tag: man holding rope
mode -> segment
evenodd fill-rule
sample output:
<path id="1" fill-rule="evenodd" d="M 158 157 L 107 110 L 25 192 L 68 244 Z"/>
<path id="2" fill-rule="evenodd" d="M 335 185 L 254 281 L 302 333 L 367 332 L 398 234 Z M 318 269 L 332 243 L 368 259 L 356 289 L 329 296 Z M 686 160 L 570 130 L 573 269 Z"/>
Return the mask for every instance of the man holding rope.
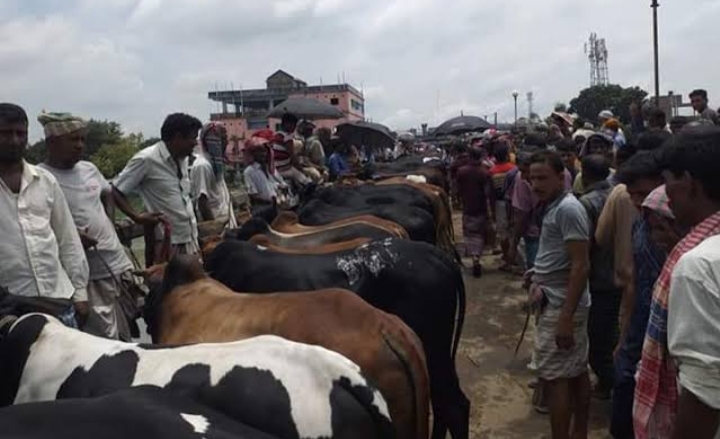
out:
<path id="1" fill-rule="evenodd" d="M 132 273 L 133 266 L 123 248 L 109 215 L 112 210 L 112 188 L 93 163 L 81 160 L 87 132 L 86 123 L 81 119 L 68 114 L 42 113 L 37 120 L 44 126 L 47 149 L 46 161 L 39 166 L 53 174 L 57 180 L 69 205 L 73 219 L 85 251 L 89 267 L 88 299 L 90 307 L 87 322 L 81 329 L 94 335 L 127 341 L 131 340 L 128 318 L 121 305 L 124 294 L 133 301 L 131 292 L 137 285 Z"/>

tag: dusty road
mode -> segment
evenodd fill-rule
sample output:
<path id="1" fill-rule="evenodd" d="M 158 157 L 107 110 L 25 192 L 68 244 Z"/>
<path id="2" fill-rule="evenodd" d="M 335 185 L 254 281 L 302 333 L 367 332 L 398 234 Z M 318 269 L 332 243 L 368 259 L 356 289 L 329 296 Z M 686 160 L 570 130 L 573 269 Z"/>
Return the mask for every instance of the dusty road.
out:
<path id="1" fill-rule="evenodd" d="M 529 361 L 532 333 L 528 332 L 517 358 L 513 362 L 513 353 L 524 323 L 524 316 L 519 308 L 524 298 L 519 277 L 499 272 L 496 257 L 487 256 L 482 260 L 486 271 L 481 279 L 476 279 L 466 271 L 467 309 L 462 341 L 457 355 L 457 364 L 463 389 L 471 401 L 471 438 L 505 439 L 550 438 L 549 420 L 546 415 L 536 414 L 531 406 L 532 391 L 527 385 L 534 375 L 525 368 Z M 606 433 L 609 408 L 609 404 L 593 400 L 591 408 L 591 439 L 603 439 L 611 437 Z M 461 230 L 458 223 L 455 230 Z"/>

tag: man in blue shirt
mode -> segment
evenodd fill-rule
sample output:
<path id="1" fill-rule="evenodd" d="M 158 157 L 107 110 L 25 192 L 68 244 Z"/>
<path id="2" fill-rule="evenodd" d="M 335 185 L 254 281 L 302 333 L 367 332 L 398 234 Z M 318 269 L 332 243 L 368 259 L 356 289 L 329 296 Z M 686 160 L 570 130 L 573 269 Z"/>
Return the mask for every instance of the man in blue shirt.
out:
<path id="1" fill-rule="evenodd" d="M 615 381 L 613 391 L 611 433 L 615 439 L 634 439 L 632 412 L 635 384 L 635 373 L 640 358 L 650 312 L 653 288 L 667 256 L 667 250 L 661 249 L 651 237 L 650 211 L 641 207 L 646 197 L 662 184 L 660 169 L 656 167 L 650 157 L 641 153 L 632 158 L 619 170 L 618 178 L 621 183 L 626 185 L 636 209 L 644 212 L 634 222 L 632 232 L 632 248 L 634 264 L 634 299 L 627 328 L 615 357 Z"/>
<path id="2" fill-rule="evenodd" d="M 537 322 L 535 348 L 539 376 L 548 401 L 553 438 L 587 437 L 590 388 L 587 366 L 588 354 L 588 319 L 590 300 L 588 284 L 589 264 L 589 227 L 587 215 L 583 206 L 565 187 L 565 167 L 559 154 L 547 150 L 535 154 L 531 160 L 530 177 L 533 192 L 546 207 L 542 222 L 539 245 L 532 276 L 531 297 L 541 296 L 543 305 Z"/>
<path id="3" fill-rule="evenodd" d="M 357 151 L 354 146 L 350 146 L 338 139 L 338 142 L 335 147 L 333 153 L 328 160 L 328 165 L 330 176 L 330 180 L 334 181 L 340 177 L 352 173 L 352 165 L 357 162 Z"/>

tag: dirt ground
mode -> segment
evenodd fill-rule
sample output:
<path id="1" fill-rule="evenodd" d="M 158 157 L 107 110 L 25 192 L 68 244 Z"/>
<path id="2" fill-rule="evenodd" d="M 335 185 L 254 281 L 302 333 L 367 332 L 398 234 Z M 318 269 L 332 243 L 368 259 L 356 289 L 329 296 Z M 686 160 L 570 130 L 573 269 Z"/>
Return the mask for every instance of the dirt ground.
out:
<path id="1" fill-rule="evenodd" d="M 498 257 L 486 255 L 483 259 L 484 273 L 482 279 L 475 279 L 467 268 L 465 274 L 467 305 L 462 341 L 457 356 L 457 365 L 463 389 L 471 402 L 470 438 L 478 439 L 550 438 L 550 428 L 548 416 L 537 414 L 531 407 L 532 390 L 527 385 L 534 375 L 526 367 L 530 359 L 530 350 L 532 343 L 532 328 L 528 332 L 517 357 L 513 361 L 513 353 L 523 328 L 525 317 L 520 308 L 524 297 L 520 277 L 498 271 Z M 591 407 L 591 439 L 611 438 L 607 432 L 609 403 L 593 400 Z M 461 231 L 460 223 L 456 222 L 456 231 Z M 466 260 L 466 268 L 472 263 Z"/>

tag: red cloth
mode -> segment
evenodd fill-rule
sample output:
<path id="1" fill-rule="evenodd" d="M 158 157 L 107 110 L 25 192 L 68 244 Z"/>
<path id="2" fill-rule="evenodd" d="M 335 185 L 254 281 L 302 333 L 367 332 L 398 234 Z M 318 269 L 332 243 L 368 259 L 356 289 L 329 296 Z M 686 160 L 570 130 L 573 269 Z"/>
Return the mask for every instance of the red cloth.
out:
<path id="1" fill-rule="evenodd" d="M 251 136 L 253 137 L 257 137 L 270 141 L 274 140 L 275 134 L 272 130 L 268 129 L 264 129 L 256 132 Z"/>
<path id="2" fill-rule="evenodd" d="M 669 439 L 673 432 L 677 407 L 678 392 L 677 385 L 677 370 L 674 361 L 668 357 L 667 334 L 667 316 L 672 272 L 680 258 L 708 238 L 720 234 L 720 211 L 706 219 L 696 227 L 678 243 L 668 257 L 654 287 L 652 305 L 639 368 L 634 400 L 633 415 L 635 435 L 637 439 Z"/>
<path id="3" fill-rule="evenodd" d="M 463 205 L 463 215 L 479 216 L 488 214 L 487 208 L 488 204 L 486 189 L 491 187 L 491 181 L 490 176 L 486 169 L 481 162 L 473 162 L 461 167 L 457 172 L 457 191 Z"/>
<path id="4" fill-rule="evenodd" d="M 251 152 L 256 149 L 263 148 L 267 149 L 268 159 L 268 167 L 270 172 L 274 172 L 275 168 L 275 161 L 273 149 L 271 144 L 265 137 L 253 135 L 247 143 L 246 142 L 245 149 L 246 151 Z"/>
<path id="5" fill-rule="evenodd" d="M 499 163 L 494 165 L 490 170 L 490 174 L 493 176 L 499 174 L 504 174 L 515 168 L 515 164 L 508 162 L 504 163 Z"/>

